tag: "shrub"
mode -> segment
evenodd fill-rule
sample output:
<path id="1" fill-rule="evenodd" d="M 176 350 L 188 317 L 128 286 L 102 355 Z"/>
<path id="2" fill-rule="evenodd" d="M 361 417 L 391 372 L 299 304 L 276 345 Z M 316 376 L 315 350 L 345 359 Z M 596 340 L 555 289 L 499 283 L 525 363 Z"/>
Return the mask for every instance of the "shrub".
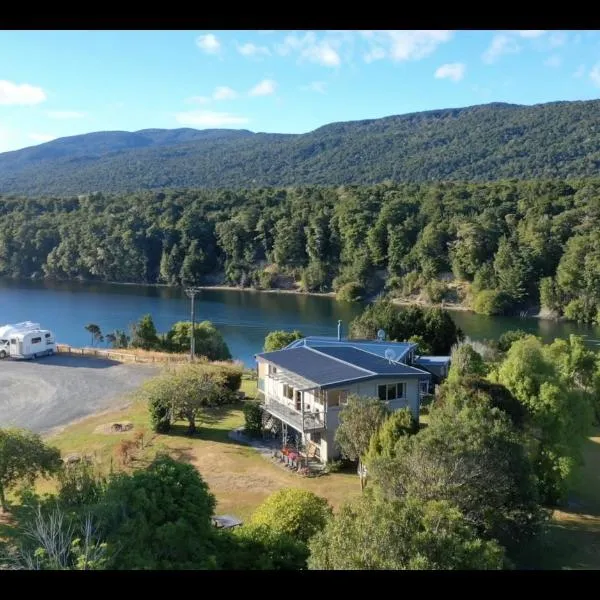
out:
<path id="1" fill-rule="evenodd" d="M 506 299 L 504 293 L 498 290 L 482 290 L 474 297 L 472 308 L 476 313 L 486 315 L 498 315 L 503 314 L 506 308 Z"/>
<path id="2" fill-rule="evenodd" d="M 566 318 L 573 321 L 589 323 L 595 319 L 597 315 L 598 309 L 597 305 L 593 302 L 583 298 L 577 298 L 570 301 L 564 309 L 564 314 Z"/>
<path id="3" fill-rule="evenodd" d="M 148 404 L 151 426 L 154 431 L 158 433 L 166 433 L 170 431 L 171 425 L 171 407 L 169 402 L 163 397 L 157 395 L 150 398 Z"/>
<path id="4" fill-rule="evenodd" d="M 136 447 L 136 443 L 132 440 L 121 440 L 115 450 L 115 454 L 120 461 L 122 465 L 126 466 L 130 464 L 134 451 Z"/>
<path id="5" fill-rule="evenodd" d="M 356 282 L 350 282 L 341 286 L 337 292 L 336 296 L 337 300 L 341 301 L 350 302 L 357 302 L 362 300 L 365 294 L 365 290 L 363 286 Z"/>
<path id="6" fill-rule="evenodd" d="M 256 437 L 261 436 L 263 427 L 262 422 L 263 411 L 258 403 L 254 401 L 248 401 L 244 403 L 243 409 L 245 420 L 244 432 L 251 436 Z"/>
<path id="7" fill-rule="evenodd" d="M 448 288 L 446 284 L 437 280 L 433 280 L 428 283 L 425 287 L 425 292 L 429 302 L 434 303 L 438 303 L 442 302 L 445 298 Z"/>

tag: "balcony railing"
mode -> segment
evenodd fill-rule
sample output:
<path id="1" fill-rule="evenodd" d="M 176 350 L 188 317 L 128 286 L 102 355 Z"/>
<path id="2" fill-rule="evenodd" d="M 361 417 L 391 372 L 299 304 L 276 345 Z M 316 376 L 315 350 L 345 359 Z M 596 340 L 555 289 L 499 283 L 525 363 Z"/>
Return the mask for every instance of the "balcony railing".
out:
<path id="1" fill-rule="evenodd" d="M 271 397 L 265 397 L 262 405 L 265 410 L 277 418 L 291 426 L 297 430 L 303 432 L 320 430 L 325 429 L 325 417 L 323 413 L 305 412 L 304 415 L 299 411 L 293 409 L 282 402 L 276 400 Z"/>

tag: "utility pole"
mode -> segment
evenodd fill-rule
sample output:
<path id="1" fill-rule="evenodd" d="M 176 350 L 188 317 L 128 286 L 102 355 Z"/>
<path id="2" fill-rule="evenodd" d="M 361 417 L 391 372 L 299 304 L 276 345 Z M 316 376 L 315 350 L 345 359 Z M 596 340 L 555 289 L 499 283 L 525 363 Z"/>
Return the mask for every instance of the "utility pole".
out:
<path id="1" fill-rule="evenodd" d="M 186 295 L 191 299 L 191 323 L 190 346 L 190 361 L 193 362 L 195 357 L 195 296 L 200 292 L 201 288 L 199 287 L 186 287 L 185 290 Z"/>

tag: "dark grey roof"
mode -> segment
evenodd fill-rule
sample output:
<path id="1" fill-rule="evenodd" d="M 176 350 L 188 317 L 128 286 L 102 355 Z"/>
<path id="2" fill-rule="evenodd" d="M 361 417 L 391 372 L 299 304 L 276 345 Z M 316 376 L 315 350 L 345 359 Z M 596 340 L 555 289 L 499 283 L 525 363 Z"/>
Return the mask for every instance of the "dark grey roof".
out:
<path id="1" fill-rule="evenodd" d="M 408 365 L 398 362 L 392 362 L 378 355 L 362 349 L 350 346 L 313 346 L 314 350 L 326 355 L 351 364 L 355 366 L 369 371 L 375 375 L 392 375 L 415 376 L 427 376 L 428 373 Z"/>
<path id="2" fill-rule="evenodd" d="M 352 347 L 332 346 L 310 347 L 303 346 L 296 348 L 288 348 L 277 351 L 258 354 L 257 356 L 272 363 L 317 385 L 322 387 L 359 380 L 365 380 L 380 376 L 417 376 L 424 379 L 430 378 L 430 373 L 401 363 L 391 362 L 375 354 Z"/>
<path id="3" fill-rule="evenodd" d="M 370 371 L 348 364 L 327 356 L 308 347 L 295 348 L 263 353 L 257 356 L 300 376 L 320 386 L 342 381 L 349 381 L 369 377 L 373 375 Z"/>
<path id="4" fill-rule="evenodd" d="M 398 342 L 358 339 L 351 339 L 343 338 L 339 341 L 336 337 L 320 336 L 308 336 L 308 337 L 296 340 L 285 348 L 295 348 L 303 346 L 317 347 L 320 346 L 350 346 L 359 348 L 372 353 L 385 357 L 385 351 L 391 348 L 394 352 L 397 360 L 402 361 L 411 349 L 415 348 L 418 344 L 409 342 Z"/>

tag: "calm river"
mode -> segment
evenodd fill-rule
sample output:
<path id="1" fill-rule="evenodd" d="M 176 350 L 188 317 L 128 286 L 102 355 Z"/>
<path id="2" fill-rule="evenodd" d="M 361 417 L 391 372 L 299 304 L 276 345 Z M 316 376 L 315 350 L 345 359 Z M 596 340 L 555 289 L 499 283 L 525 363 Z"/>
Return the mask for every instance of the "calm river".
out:
<path id="1" fill-rule="evenodd" d="M 190 302 L 181 290 L 149 286 L 0 280 L 0 325 L 28 320 L 39 322 L 45 327 L 54 331 L 59 342 L 78 346 L 89 345 L 91 339 L 83 327 L 89 323 L 97 323 L 103 332 L 126 328 L 144 314 L 151 314 L 159 332 L 167 331 L 175 321 L 189 320 Z M 345 332 L 349 323 L 363 308 L 359 305 L 335 302 L 332 298 L 279 293 L 266 293 L 231 290 L 203 290 L 197 298 L 196 310 L 197 320 L 210 320 L 221 330 L 233 356 L 250 366 L 254 365 L 253 354 L 261 351 L 265 335 L 273 329 L 297 329 L 308 335 L 336 335 L 338 318 L 342 320 Z M 506 330 L 519 328 L 538 335 L 547 341 L 574 333 L 584 335 L 590 347 L 600 345 L 600 326 L 593 327 L 528 318 L 486 317 L 466 312 L 452 311 L 452 315 L 458 326 L 472 339 L 496 339 Z"/>

